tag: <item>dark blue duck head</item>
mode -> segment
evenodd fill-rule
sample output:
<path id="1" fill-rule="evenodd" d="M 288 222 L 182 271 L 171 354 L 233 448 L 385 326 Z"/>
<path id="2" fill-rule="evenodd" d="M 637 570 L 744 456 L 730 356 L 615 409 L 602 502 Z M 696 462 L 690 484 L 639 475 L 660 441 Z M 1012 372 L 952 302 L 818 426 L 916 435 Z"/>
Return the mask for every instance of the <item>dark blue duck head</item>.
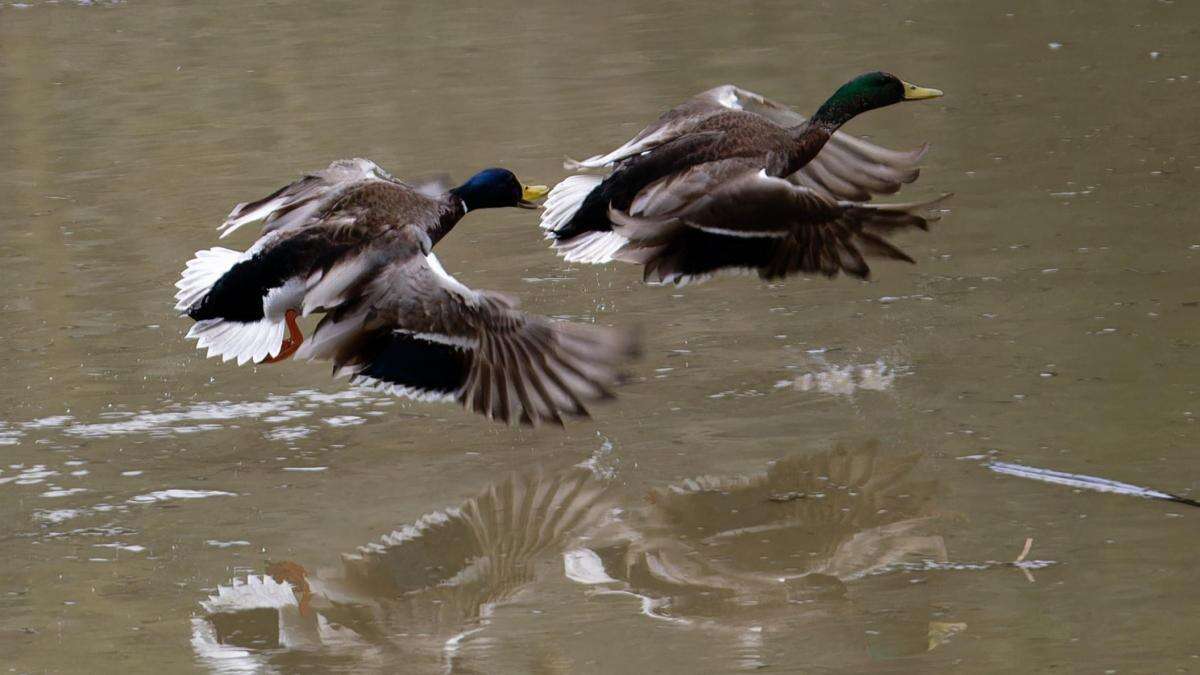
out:
<path id="1" fill-rule="evenodd" d="M 523 185 L 511 171 L 501 168 L 489 168 L 479 172 L 461 185 L 449 191 L 462 199 L 468 210 L 505 207 L 538 208 L 534 201 L 547 195 L 548 189 L 545 185 Z"/>

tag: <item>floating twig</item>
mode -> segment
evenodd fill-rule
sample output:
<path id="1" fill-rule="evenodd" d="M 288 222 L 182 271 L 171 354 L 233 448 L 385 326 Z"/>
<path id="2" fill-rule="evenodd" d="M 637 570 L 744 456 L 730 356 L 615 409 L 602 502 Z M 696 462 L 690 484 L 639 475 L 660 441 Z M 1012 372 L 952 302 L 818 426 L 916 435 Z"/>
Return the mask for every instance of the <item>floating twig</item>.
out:
<path id="1" fill-rule="evenodd" d="M 1026 560 L 1033 544 L 1033 538 L 1026 538 L 1022 552 L 1012 561 L 1001 561 L 989 560 L 981 562 L 942 562 L 929 560 L 913 563 L 897 563 L 873 570 L 862 576 L 872 576 L 900 571 L 916 572 L 937 571 L 980 571 L 997 568 L 1015 568 L 1020 570 L 1031 583 L 1035 581 L 1030 571 L 1048 567 L 1057 564 L 1055 560 Z"/>
<path id="2" fill-rule="evenodd" d="M 1023 566 L 1023 562 L 1030 551 L 1034 540 L 1031 538 L 1026 538 L 1024 546 L 1022 551 L 1019 555 L 1013 562 L 1013 566 L 1021 570 L 1028 582 L 1033 583 L 1035 582 L 1033 575 L 1027 567 Z"/>
<path id="3" fill-rule="evenodd" d="M 1014 564 L 1019 563 L 1023 561 L 1030 551 L 1032 546 L 1033 540 L 1032 538 L 1026 538 L 1024 546 L 1022 551 L 1018 557 L 1014 560 Z"/>

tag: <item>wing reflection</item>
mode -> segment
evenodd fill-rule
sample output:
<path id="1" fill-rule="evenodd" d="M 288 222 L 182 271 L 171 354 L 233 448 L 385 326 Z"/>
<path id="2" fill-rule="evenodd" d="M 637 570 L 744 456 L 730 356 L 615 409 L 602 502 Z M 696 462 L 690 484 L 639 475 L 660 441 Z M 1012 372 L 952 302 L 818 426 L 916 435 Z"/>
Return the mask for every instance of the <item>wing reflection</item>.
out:
<path id="1" fill-rule="evenodd" d="M 566 554 L 567 571 L 589 559 L 588 574 L 571 577 L 600 593 L 623 592 L 640 596 L 657 617 L 696 625 L 734 639 L 729 650 L 746 667 L 759 667 L 763 640 L 773 632 L 791 632 L 800 623 L 854 623 L 844 616 L 852 597 L 851 582 L 919 562 L 947 562 L 947 551 L 933 507 L 936 483 L 913 476 L 920 456 L 886 456 L 871 446 L 788 458 L 772 464 L 763 475 L 728 478 L 702 476 L 650 493 L 647 507 L 626 515 L 626 535 Z M 945 634 L 922 616 L 919 630 L 908 630 L 902 645 L 889 645 L 888 652 L 916 653 L 931 649 L 931 636 Z M 860 643 L 864 626 L 858 625 L 850 642 Z"/>
<path id="2" fill-rule="evenodd" d="M 289 650 L 306 651 L 308 659 L 332 667 L 346 660 L 359 667 L 401 658 L 414 669 L 451 662 L 460 640 L 486 626 L 493 606 L 510 598 L 536 579 L 538 571 L 557 570 L 557 565 L 535 565 L 540 560 L 553 560 L 575 534 L 595 527 L 611 510 L 605 485 L 593 479 L 589 471 L 575 470 L 557 475 L 515 476 L 493 485 L 459 507 L 432 513 L 342 557 L 342 568 L 334 574 L 312 574 L 294 562 L 271 564 L 263 577 L 254 576 L 220 588 L 201 604 L 206 614 L 193 621 L 193 645 L 200 659 L 212 669 L 229 672 L 259 669 L 287 661 Z"/>
<path id="3" fill-rule="evenodd" d="M 517 619 L 506 608 L 519 598 L 538 607 L 554 606 L 555 599 L 578 608 L 580 584 L 589 596 L 631 596 L 646 617 L 714 633 L 743 666 L 758 667 L 771 635 L 838 628 L 830 643 L 862 653 L 867 624 L 853 587 L 862 578 L 927 563 L 946 563 L 947 553 L 933 506 L 937 484 L 917 477 L 918 455 L 893 456 L 867 446 L 792 457 L 774 463 L 763 473 L 746 477 L 699 477 L 651 493 L 645 502 L 620 508 L 607 483 L 585 470 L 511 477 L 490 487 L 458 508 L 432 513 L 346 556 L 334 573 L 311 573 L 296 563 L 273 563 L 266 573 L 224 586 L 202 603 L 205 614 L 194 619 L 193 646 L 205 665 L 224 671 L 271 668 L 300 659 L 305 665 L 370 667 L 403 662 L 410 670 L 471 669 L 459 648 L 468 641 L 499 659 L 499 653 L 534 648 L 525 640 L 510 640 L 506 623 Z M 941 622 L 921 603 L 904 631 L 889 630 L 888 640 L 868 640 L 870 652 L 912 655 L 943 643 L 966 626 Z M 572 642 L 576 624 L 551 622 L 536 640 Z M 923 591 L 905 586 L 906 599 Z"/>
<path id="4" fill-rule="evenodd" d="M 951 621 L 927 584 L 939 573 L 1015 569 L 1034 582 L 1030 571 L 1054 566 L 1056 561 L 1027 559 L 1033 540 L 1028 537 L 1020 554 L 1013 560 L 950 561 L 942 532 L 949 520 L 936 511 L 937 481 L 921 477 L 919 454 L 892 455 L 869 446 L 787 458 L 772 464 L 764 473 L 747 477 L 700 476 L 650 493 L 645 507 L 627 512 L 608 537 L 592 536 L 587 546 L 564 553 L 565 575 L 597 595 L 624 594 L 640 597 L 642 612 L 658 619 L 690 625 L 722 639 L 712 642 L 747 670 L 771 665 L 767 655 L 785 653 L 788 662 L 807 657 L 810 666 L 840 670 L 867 657 L 871 660 L 904 658 L 940 648 L 967 629 L 967 623 Z M 786 649 L 770 645 L 771 636 L 779 636 Z M 875 584 L 865 578 L 886 576 Z"/>

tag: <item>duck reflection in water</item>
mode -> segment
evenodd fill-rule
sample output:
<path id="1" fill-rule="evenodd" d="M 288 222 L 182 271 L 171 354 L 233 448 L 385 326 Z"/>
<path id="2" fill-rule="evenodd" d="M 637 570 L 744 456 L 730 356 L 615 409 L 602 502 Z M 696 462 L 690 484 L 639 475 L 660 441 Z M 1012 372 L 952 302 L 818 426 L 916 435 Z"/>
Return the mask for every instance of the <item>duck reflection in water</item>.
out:
<path id="1" fill-rule="evenodd" d="M 947 549 L 939 530 L 946 520 L 935 513 L 936 482 L 915 478 L 920 455 L 889 456 L 870 446 L 783 458 L 758 475 L 731 477 L 701 476 L 649 493 L 647 506 L 625 515 L 628 536 L 593 543 L 565 553 L 567 575 L 593 586 L 595 595 L 628 592 L 650 599 L 642 604 L 649 615 L 704 630 L 726 642 L 738 665 L 754 670 L 764 666 L 765 642 L 773 636 L 804 639 L 814 645 L 812 652 L 841 653 L 840 663 L 855 663 L 866 649 L 876 659 L 927 652 L 967 626 L 934 619 L 925 601 L 911 598 L 928 592 L 919 586 L 905 589 L 905 605 L 917 612 L 892 621 L 885 637 L 865 625 L 863 608 L 874 603 L 867 593 L 856 593 L 856 581 L 926 563 L 947 563 Z"/>
<path id="2" fill-rule="evenodd" d="M 612 507 L 607 484 L 593 479 L 590 472 L 579 469 L 554 475 L 533 474 L 512 477 L 491 486 L 457 508 L 435 511 L 343 557 L 340 571 L 311 573 L 296 562 L 269 563 L 266 575 L 237 580 L 200 603 L 206 614 L 193 620 L 193 646 L 201 659 L 217 669 L 232 670 L 261 667 L 288 659 L 288 652 L 304 652 L 305 661 L 361 666 L 402 662 L 413 670 L 434 669 L 444 661 L 452 661 L 459 643 L 486 627 L 493 608 L 534 584 L 541 572 L 562 569 L 558 561 L 566 544 L 606 519 Z"/>
<path id="3" fill-rule="evenodd" d="M 432 513 L 342 558 L 341 570 L 312 573 L 294 562 L 270 564 L 265 575 L 235 581 L 201 602 L 205 613 L 193 620 L 193 644 L 200 659 L 219 669 L 256 668 L 300 658 L 307 664 L 379 666 L 402 659 L 411 668 L 462 670 L 460 649 L 473 641 L 481 649 L 498 649 L 497 640 L 483 639 L 501 617 L 497 610 L 518 600 L 540 602 L 539 589 L 548 595 L 582 583 L 588 596 L 629 596 L 647 617 L 729 638 L 741 664 L 755 666 L 760 643 L 772 635 L 835 618 L 862 653 L 863 620 L 848 617 L 854 582 L 921 562 L 944 563 L 948 556 L 933 507 L 936 483 L 914 477 L 918 456 L 888 456 L 873 446 L 786 458 L 759 475 L 724 478 L 704 476 L 653 491 L 632 508 L 616 497 L 614 486 L 583 469 L 511 477 L 489 487 L 460 507 Z M 921 612 L 900 645 L 893 640 L 881 650 L 890 654 L 923 652 L 966 626 L 931 620 L 930 612 Z"/>

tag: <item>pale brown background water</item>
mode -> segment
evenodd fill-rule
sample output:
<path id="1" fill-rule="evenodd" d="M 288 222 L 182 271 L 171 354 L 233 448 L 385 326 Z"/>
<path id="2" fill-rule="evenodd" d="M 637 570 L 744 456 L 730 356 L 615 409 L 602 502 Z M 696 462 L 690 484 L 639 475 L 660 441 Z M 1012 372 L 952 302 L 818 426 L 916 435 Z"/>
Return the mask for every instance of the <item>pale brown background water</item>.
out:
<path id="1" fill-rule="evenodd" d="M 512 470 L 566 468 L 598 453 L 627 502 L 688 476 L 751 474 L 778 458 L 877 441 L 883 454 L 921 453 L 921 478 L 934 481 L 951 561 L 1011 560 L 1031 536 L 1034 557 L 1059 561 L 1028 581 L 1014 569 L 886 574 L 857 582 L 849 599 L 746 619 L 769 627 L 761 644 L 737 647 L 708 630 L 647 619 L 634 601 L 589 598 L 561 578 L 498 608 L 488 628 L 464 644 L 458 667 L 479 672 L 716 672 L 754 666 L 776 671 L 984 671 L 1186 672 L 1200 670 L 1196 510 L 994 476 L 963 456 L 995 451 L 1007 459 L 1186 492 L 1196 491 L 1200 395 L 1200 245 L 1194 189 L 1200 176 L 1200 7 L 1183 1 L 902 3 L 261 3 L 128 2 L 115 5 L 0 1 L 0 419 L 0 658 L 17 672 L 204 670 L 190 646 L 190 620 L 213 587 L 285 558 L 316 568 L 426 512 L 456 504 Z M 215 244 L 215 227 L 232 206 L 341 156 L 368 156 L 400 176 L 505 165 L 534 181 L 559 180 L 561 158 L 615 147 L 665 108 L 712 85 L 733 82 L 810 111 L 840 82 L 878 67 L 947 92 L 945 99 L 869 113 L 847 128 L 895 148 L 934 143 L 912 197 L 957 192 L 941 224 L 900 240 L 919 265 L 877 264 L 874 282 L 724 278 L 686 289 L 644 287 L 633 267 L 569 267 L 548 252 L 528 211 L 473 213 L 438 249 L 445 266 L 469 285 L 517 293 L 533 312 L 643 326 L 647 353 L 617 401 L 564 431 L 505 429 L 453 408 L 357 394 L 310 363 L 245 369 L 202 359 L 171 309 L 172 282 L 193 250 Z M 925 621 L 967 623 L 966 630 L 934 650 L 883 647 Z M 871 386 L 860 367 L 880 364 L 891 372 L 872 390 L 797 386 L 834 371 Z M 203 499 L 135 500 L 168 488 L 235 493 Z M 280 669 L 330 668 L 320 654 L 296 653 Z M 413 664 L 384 652 L 382 671 Z"/>

